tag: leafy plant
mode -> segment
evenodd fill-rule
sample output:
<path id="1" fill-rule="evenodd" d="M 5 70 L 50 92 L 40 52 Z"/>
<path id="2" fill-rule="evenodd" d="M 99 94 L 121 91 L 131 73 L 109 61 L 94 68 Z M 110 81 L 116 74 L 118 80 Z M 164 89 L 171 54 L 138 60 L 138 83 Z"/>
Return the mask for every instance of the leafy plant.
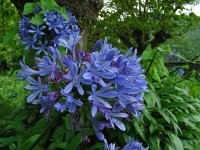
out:
<path id="1" fill-rule="evenodd" d="M 132 124 L 126 124 L 131 128 L 128 130 L 128 134 L 134 131 L 138 134 L 136 137 L 143 141 L 152 149 L 158 150 L 161 149 L 175 149 L 179 150 L 184 149 L 199 149 L 200 139 L 200 134 L 199 125 L 200 121 L 199 112 L 200 114 L 199 88 L 200 84 L 198 80 L 195 79 L 195 76 L 198 76 L 198 72 L 185 79 L 175 74 L 170 74 L 168 70 L 164 65 L 164 58 L 166 53 L 170 52 L 168 48 L 162 47 L 158 47 L 155 49 L 147 48 L 142 55 L 143 59 L 143 63 L 146 69 L 147 78 L 149 82 L 149 92 L 145 94 L 144 98 L 145 100 L 145 108 L 141 117 L 137 119 L 132 118 Z"/>
<path id="2" fill-rule="evenodd" d="M 23 83 L 17 80 L 17 78 L 16 74 L 12 74 L 11 76 L 5 76 L 1 75 L 0 78 L 0 103 L 1 107 L 0 112 L 0 116 L 3 117 L 4 115 L 8 115 L 12 113 L 13 109 L 18 108 L 23 106 L 25 98 L 26 98 L 27 94 L 27 92 L 25 92 L 23 87 L 24 85 Z"/>

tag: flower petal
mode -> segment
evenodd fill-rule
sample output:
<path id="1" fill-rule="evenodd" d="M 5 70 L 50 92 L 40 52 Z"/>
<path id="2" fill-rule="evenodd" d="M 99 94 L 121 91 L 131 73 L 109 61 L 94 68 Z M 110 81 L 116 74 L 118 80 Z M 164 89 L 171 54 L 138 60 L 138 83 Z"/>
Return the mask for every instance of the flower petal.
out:
<path id="1" fill-rule="evenodd" d="M 63 92 L 66 93 L 72 92 L 71 91 L 73 87 L 73 82 L 70 82 L 65 88 Z"/>

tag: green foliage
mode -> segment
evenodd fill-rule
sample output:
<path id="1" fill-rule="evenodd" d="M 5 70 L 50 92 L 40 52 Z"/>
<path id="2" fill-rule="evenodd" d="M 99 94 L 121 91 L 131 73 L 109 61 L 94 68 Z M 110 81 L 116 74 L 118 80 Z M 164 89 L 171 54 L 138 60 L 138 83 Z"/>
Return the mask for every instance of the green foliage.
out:
<path id="1" fill-rule="evenodd" d="M 24 6 L 24 10 L 22 14 L 25 15 L 29 15 L 27 14 L 33 13 L 36 6 L 35 3 L 26 3 Z"/>
<path id="2" fill-rule="evenodd" d="M 187 32 L 182 36 L 178 37 L 168 40 L 166 43 L 170 45 L 171 49 L 173 49 L 180 53 L 185 57 L 189 59 L 194 59 L 192 58 L 199 57 L 194 61 L 200 61 L 200 49 L 199 51 L 200 43 L 200 24 L 199 22 L 196 26 L 196 29 Z"/>
<path id="3" fill-rule="evenodd" d="M 17 25 L 18 19 L 19 18 L 18 13 L 14 6 L 10 1 L 11 0 L 7 0 L 3 1 L 3 11 L 2 13 L 0 9 L 0 20 L 1 24 L 3 21 L 4 26 L 2 27 L 1 25 L 0 36 L 0 72 L 2 72 L 2 70 L 5 70 L 9 68 L 15 68 L 19 65 L 18 61 L 21 56 L 22 52 L 20 49 L 18 42 L 18 37 L 16 36 L 18 29 Z M 0 5 L 1 9 L 2 8 L 2 2 Z"/>
<path id="4" fill-rule="evenodd" d="M 114 6 L 115 11 L 111 12 L 105 10 L 101 12 L 101 19 L 96 22 L 92 31 L 92 39 L 96 40 L 96 35 L 101 38 L 108 36 L 114 45 L 122 49 L 130 46 L 138 47 L 140 41 L 144 47 L 147 46 L 146 50 L 142 53 L 142 65 L 146 74 L 149 84 L 149 92 L 144 94 L 144 99 L 145 107 L 141 116 L 136 119 L 132 117 L 126 123 L 127 131 L 122 133 L 118 129 L 112 130 L 104 130 L 105 134 L 109 135 L 109 141 L 115 142 L 117 146 L 124 145 L 128 135 L 139 141 L 153 150 L 158 150 L 162 149 L 171 150 L 191 150 L 200 149 L 200 89 L 200 76 L 198 72 L 193 71 L 190 76 L 181 77 L 170 71 L 165 65 L 165 56 L 171 52 L 169 47 L 161 45 L 152 49 L 148 44 L 156 39 L 156 34 L 160 31 L 176 34 L 182 33 L 185 28 L 188 27 L 188 22 L 192 22 L 188 15 L 177 16 L 172 10 L 178 8 L 179 3 L 180 5 L 193 1 L 172 1 L 174 2 L 162 1 L 159 3 L 152 1 L 145 5 L 140 1 L 127 1 L 127 3 L 117 0 L 113 0 L 108 7 Z M 79 126 L 78 129 L 74 129 L 72 123 L 72 115 L 64 113 L 60 114 L 52 113 L 47 121 L 42 114 L 38 114 L 39 108 L 23 104 L 27 95 L 23 89 L 23 83 L 17 80 L 15 75 L 9 75 L 8 72 L 6 76 L 0 76 L 0 103 L 1 107 L 0 114 L 0 149 L 9 149 L 13 150 L 18 149 L 25 150 L 30 149 L 41 150 L 68 149 L 72 150 L 81 149 L 97 150 L 103 149 L 103 144 L 98 141 L 92 127 L 85 128 L 84 126 Z M 3 39 L 4 33 L 8 33 L 4 37 L 4 42 L 0 44 L 0 62 L 1 66 L 14 67 L 18 64 L 18 60 L 21 56 L 22 52 L 17 44 L 16 29 L 14 28 L 9 32 L 10 28 L 17 23 L 18 15 L 11 2 L 7 0 L 4 2 L 5 28 L 0 35 L 0 39 Z M 56 4 L 54 0 L 42 0 L 41 5 L 44 10 L 50 10 L 55 9 L 59 11 L 63 14 L 67 14 L 65 8 L 61 8 Z M 32 14 L 38 3 L 27 3 L 24 7 L 24 15 Z M 33 24 L 39 23 L 43 23 L 42 15 L 39 14 L 31 20 Z M 191 32 L 186 36 L 192 39 L 196 37 L 196 44 L 198 40 L 198 34 Z M 194 46 L 193 49 L 199 48 L 193 43 L 187 47 Z M 180 10 L 185 9 L 181 5 Z M 136 38 L 141 35 L 140 40 Z M 86 123 L 84 116 L 81 116 Z M 86 141 L 89 137 L 90 142 Z M 165 17 L 161 13 L 164 12 Z M 142 31 L 138 33 L 135 31 Z M 9 115 L 9 117 L 4 116 Z"/>
<path id="5" fill-rule="evenodd" d="M 1 7 L 0 14 L 0 29 L 1 27 L 0 34 L 0 42 L 4 41 L 3 40 L 4 35 L 12 29 L 11 27 L 12 27 L 17 24 L 19 16 L 18 17 L 18 13 L 14 6 L 10 1 L 11 0 L 4 0 L 2 4 L 1 2 L 0 5 L 0 9 Z M 2 10 L 2 5 L 3 3 L 3 8 Z"/>
<path id="6" fill-rule="evenodd" d="M 142 55 L 143 61 L 143 65 L 146 70 L 147 78 L 149 82 L 149 92 L 145 94 L 145 108 L 141 117 L 137 119 L 132 118 L 132 125 L 128 122 L 127 126 L 131 127 L 126 134 L 130 135 L 134 130 L 135 132 L 134 137 L 143 141 L 148 146 L 153 150 L 168 149 L 179 150 L 188 149 L 188 150 L 200 148 L 200 116 L 199 118 L 200 110 L 200 83 L 197 79 L 198 73 L 194 71 L 191 76 L 185 79 L 175 74 L 171 74 L 168 70 L 164 65 L 164 56 L 171 51 L 170 49 L 165 47 L 158 47 L 154 49 L 147 47 L 146 51 Z"/>
<path id="7" fill-rule="evenodd" d="M 187 31 L 196 27 L 196 22 L 199 22 L 199 18 L 193 14 L 187 15 L 183 12 L 186 8 L 187 4 L 192 4 L 199 0 L 188 0 L 160 1 L 146 1 L 128 0 L 125 2 L 121 0 L 109 0 L 105 5 L 104 9 L 100 12 L 99 19 L 95 22 L 91 28 L 90 40 L 94 42 L 99 38 L 109 37 L 109 39 L 114 46 L 125 49 L 132 47 L 137 48 L 140 54 L 141 54 L 148 44 L 151 44 L 153 48 L 169 39 L 178 35 L 183 35 Z"/>
<path id="8" fill-rule="evenodd" d="M 21 47 L 17 42 L 19 40 L 16 38 L 14 39 L 13 40 L 13 44 L 9 45 L 2 45 L 0 42 L 0 72 L 2 73 L 6 71 L 4 70 L 13 69 L 17 69 L 19 66 L 19 61 L 22 57 L 22 52 L 23 54 Z M 16 43 L 14 43 L 15 41 Z"/>
<path id="9" fill-rule="evenodd" d="M 26 91 L 24 91 L 24 86 L 23 82 L 17 80 L 17 78 L 15 74 L 14 74 L 10 76 L 0 76 L 0 107 L 1 105 L 0 114 L 0 118 L 4 116 L 4 115 L 8 115 L 11 114 L 14 109 L 18 108 L 23 106 L 25 99 L 25 98 L 27 95 Z"/>
<path id="10" fill-rule="evenodd" d="M 30 22 L 31 23 L 36 25 L 37 24 L 41 25 L 42 24 L 44 23 L 43 18 L 43 13 L 40 13 L 38 14 L 31 19 Z"/>

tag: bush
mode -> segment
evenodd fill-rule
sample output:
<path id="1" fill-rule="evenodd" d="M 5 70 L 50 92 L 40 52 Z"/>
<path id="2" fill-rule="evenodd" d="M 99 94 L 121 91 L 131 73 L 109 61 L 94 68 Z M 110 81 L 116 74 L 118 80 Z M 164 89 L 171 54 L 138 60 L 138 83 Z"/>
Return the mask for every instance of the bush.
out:
<path id="1" fill-rule="evenodd" d="M 23 106 L 25 99 L 25 98 L 27 95 L 23 88 L 23 82 L 17 80 L 17 78 L 15 74 L 10 75 L 12 76 L 0 76 L 0 103 L 1 107 L 0 112 L 0 117 L 4 116 L 5 115 L 11 114 L 12 111 L 19 107 Z"/>

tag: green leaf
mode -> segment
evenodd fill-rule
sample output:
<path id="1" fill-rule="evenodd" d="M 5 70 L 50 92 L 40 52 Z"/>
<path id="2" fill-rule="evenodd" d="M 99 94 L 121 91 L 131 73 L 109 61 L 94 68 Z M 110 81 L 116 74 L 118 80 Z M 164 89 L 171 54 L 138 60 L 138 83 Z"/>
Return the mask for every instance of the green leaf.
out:
<path id="1" fill-rule="evenodd" d="M 59 10 L 58 10 L 65 19 L 66 20 L 68 20 L 68 17 L 67 12 L 65 7 L 60 7 Z"/>
<path id="2" fill-rule="evenodd" d="M 147 60 L 152 59 L 156 52 L 151 49 L 151 45 L 148 45 L 145 50 L 142 54 L 142 58 L 143 60 Z"/>
<path id="3" fill-rule="evenodd" d="M 161 83 L 161 80 L 158 72 L 158 68 L 154 66 L 152 66 L 150 70 L 151 74 L 153 78 L 154 79 L 160 83 Z"/>
<path id="4" fill-rule="evenodd" d="M 61 149 L 66 149 L 68 147 L 68 143 L 59 141 L 56 141 L 54 142 L 50 145 L 48 149 L 50 150 Z"/>
<path id="5" fill-rule="evenodd" d="M 185 108 L 189 108 L 193 110 L 195 110 L 195 107 L 193 105 L 186 102 L 171 102 L 173 103 L 169 103 L 164 107 L 167 108 L 178 108 L 182 107 Z"/>
<path id="6" fill-rule="evenodd" d="M 191 97 L 188 92 L 187 90 L 177 87 L 174 87 L 175 91 L 176 90 L 181 94 L 186 96 Z"/>
<path id="7" fill-rule="evenodd" d="M 10 137 L 4 138 L 0 138 L 0 148 L 2 148 L 6 146 L 11 144 L 16 141 L 16 138 L 12 136 Z"/>
<path id="8" fill-rule="evenodd" d="M 34 12 L 35 4 L 36 3 L 26 3 L 24 6 L 24 10 L 22 14 L 25 15 L 27 15 Z"/>
<path id="9" fill-rule="evenodd" d="M 30 22 L 31 23 L 35 25 L 39 24 L 40 25 L 44 23 L 43 18 L 43 12 L 42 12 L 38 14 L 31 19 Z"/>
<path id="10" fill-rule="evenodd" d="M 34 125 L 34 127 L 32 129 L 32 134 L 36 134 L 41 132 L 45 127 L 47 123 L 47 120 L 43 118 L 42 118 L 36 123 L 38 124 Z"/>
<path id="11" fill-rule="evenodd" d="M 89 150 L 102 149 L 103 149 L 104 145 L 103 143 L 96 143 L 96 144 L 89 148 Z"/>
<path id="12" fill-rule="evenodd" d="M 137 121 L 133 119 L 131 119 L 132 122 L 136 130 L 143 139 L 144 140 L 145 140 L 145 136 L 144 127 Z"/>
<path id="13" fill-rule="evenodd" d="M 34 135 L 26 140 L 26 141 L 22 143 L 18 149 L 19 150 L 25 150 L 29 149 L 32 144 L 33 143 L 37 140 L 40 135 L 41 134 L 38 134 Z"/>
<path id="14" fill-rule="evenodd" d="M 18 25 L 15 25 L 15 26 L 11 28 L 11 30 L 7 33 L 3 39 L 2 43 L 3 45 L 7 45 L 11 43 L 14 37 L 17 35 L 18 31 Z"/>
<path id="15" fill-rule="evenodd" d="M 159 138 L 155 136 L 150 136 L 149 139 L 150 143 L 153 145 L 154 149 L 155 150 L 160 150 L 161 149 L 160 146 L 160 138 Z"/>
<path id="16" fill-rule="evenodd" d="M 177 124 L 178 122 L 176 116 L 169 110 L 167 108 L 166 110 L 172 117 Z"/>
<path id="17" fill-rule="evenodd" d="M 69 149 L 72 150 L 76 150 L 81 142 L 81 137 L 82 139 L 83 133 L 81 132 L 79 132 L 72 140 L 69 146 Z"/>
<path id="18" fill-rule="evenodd" d="M 66 134 L 66 130 L 64 126 L 65 125 L 60 125 L 62 126 L 57 127 L 54 131 L 51 137 L 52 140 L 62 140 L 64 136 L 65 132 Z"/>
<path id="19" fill-rule="evenodd" d="M 44 11 L 49 10 L 49 11 L 55 9 L 57 9 L 55 10 L 59 9 L 59 5 L 53 0 L 41 0 L 41 7 Z"/>
<path id="20" fill-rule="evenodd" d="M 172 123 L 172 124 L 174 128 L 176 134 L 178 135 L 178 130 L 182 135 L 182 130 L 181 129 L 178 125 L 177 123 L 173 122 Z"/>
<path id="21" fill-rule="evenodd" d="M 176 149 L 177 150 L 184 150 L 183 145 L 183 143 L 182 143 L 180 138 L 174 134 L 169 132 L 167 132 L 168 135 L 171 140 L 171 142 L 175 145 Z"/>
<path id="22" fill-rule="evenodd" d="M 168 115 L 164 110 L 165 109 L 153 108 L 158 112 L 159 112 L 162 117 L 163 115 L 163 117 L 170 125 L 170 119 Z"/>
<path id="23" fill-rule="evenodd" d="M 157 124 L 156 120 L 152 117 L 148 109 L 146 108 L 144 108 L 142 112 L 147 119 L 150 119 L 148 120 L 154 123 Z"/>
<path id="24" fill-rule="evenodd" d="M 70 115 L 68 114 L 65 116 L 61 118 L 64 120 L 66 130 L 69 131 L 70 131 L 72 130 L 72 126 L 70 122 Z"/>
<path id="25" fill-rule="evenodd" d="M 153 123 L 152 122 L 149 128 L 150 133 L 153 134 L 156 129 L 157 131 L 157 124 Z"/>

